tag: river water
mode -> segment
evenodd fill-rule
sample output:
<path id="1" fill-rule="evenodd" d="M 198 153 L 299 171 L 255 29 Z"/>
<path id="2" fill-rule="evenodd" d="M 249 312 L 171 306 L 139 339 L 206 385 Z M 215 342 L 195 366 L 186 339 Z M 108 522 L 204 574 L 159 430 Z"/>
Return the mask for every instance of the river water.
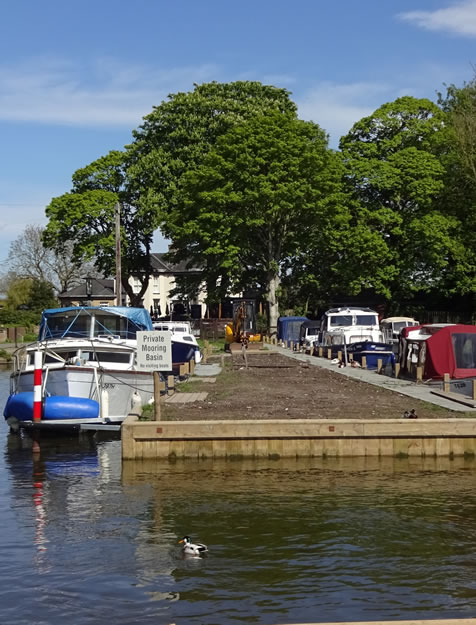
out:
<path id="1" fill-rule="evenodd" d="M 41 454 L 32 454 L 30 438 L 10 434 L 2 419 L 0 427 L 0 624 L 9 625 L 178 624 L 289 623 L 358 620 L 476 617 L 476 464 L 474 460 L 371 460 L 347 459 L 212 462 L 128 462 L 121 466 L 120 440 L 96 440 L 90 437 L 41 441 Z M 210 546 L 208 558 L 183 560 L 177 541 L 185 534 Z M 8 391 L 7 372 L 0 372 L 0 402 L 3 407 Z"/>

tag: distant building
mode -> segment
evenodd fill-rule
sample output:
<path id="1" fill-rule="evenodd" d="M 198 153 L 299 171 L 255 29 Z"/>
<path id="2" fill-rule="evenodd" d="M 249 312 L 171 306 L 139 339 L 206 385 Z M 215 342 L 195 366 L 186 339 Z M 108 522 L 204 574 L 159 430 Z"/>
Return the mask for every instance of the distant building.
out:
<path id="1" fill-rule="evenodd" d="M 196 268 L 187 268 L 185 262 L 178 264 L 171 264 L 164 260 L 165 253 L 152 253 L 151 258 L 152 270 L 147 290 L 142 298 L 141 305 L 148 310 L 153 318 L 170 317 L 177 319 L 184 317 L 199 319 L 206 314 L 205 293 L 201 293 L 198 297 L 192 300 L 183 300 L 177 297 L 171 297 L 171 291 L 176 287 L 176 280 L 183 275 L 191 274 L 200 275 L 201 270 Z M 58 298 L 62 306 L 95 305 L 116 305 L 115 280 L 111 279 L 104 279 L 88 278 L 80 285 L 59 295 Z M 134 293 L 139 293 L 141 288 L 139 276 L 133 273 L 129 278 L 129 283 Z M 130 302 L 123 289 L 122 301 L 124 305 L 130 305 Z"/>
<path id="2" fill-rule="evenodd" d="M 61 306 L 66 307 L 72 306 L 91 305 L 95 306 L 106 305 L 116 305 L 115 284 L 115 280 L 109 279 L 87 278 L 82 284 L 72 289 L 59 294 L 58 296 Z"/>
<path id="3" fill-rule="evenodd" d="M 151 314 L 153 318 L 169 316 L 177 319 L 184 316 L 199 319 L 205 315 L 206 308 L 205 299 L 205 292 L 201 292 L 194 300 L 185 300 L 171 296 L 171 291 L 175 288 L 177 279 L 185 275 L 199 275 L 203 272 L 197 267 L 187 268 L 186 263 L 173 264 L 164 260 L 165 253 L 152 253 L 151 258 L 152 270 L 147 290 L 142 299 L 142 304 Z M 141 287 L 139 276 L 132 274 L 128 280 L 135 294 L 139 292 Z"/>

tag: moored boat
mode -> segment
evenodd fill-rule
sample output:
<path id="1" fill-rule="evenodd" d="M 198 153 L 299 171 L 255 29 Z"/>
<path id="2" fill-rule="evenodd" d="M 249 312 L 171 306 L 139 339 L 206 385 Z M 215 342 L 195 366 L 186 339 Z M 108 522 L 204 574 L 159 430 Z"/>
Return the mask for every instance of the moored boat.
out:
<path id="1" fill-rule="evenodd" d="M 202 355 L 196 338 L 193 334 L 191 328 L 190 323 L 186 321 L 175 322 L 171 321 L 165 321 L 161 322 L 153 322 L 154 329 L 160 331 L 171 331 L 172 363 L 174 373 L 178 373 L 180 365 L 192 361 L 192 360 L 197 364 L 202 360 Z"/>
<path id="2" fill-rule="evenodd" d="M 362 357 L 366 356 L 366 366 L 371 369 L 378 367 L 378 359 L 382 361 L 383 366 L 394 362 L 391 345 L 385 341 L 379 323 L 378 314 L 375 310 L 365 307 L 354 307 L 350 306 L 331 308 L 321 317 L 318 337 L 314 342 L 314 354 L 317 347 L 322 347 L 331 351 L 332 357 L 336 357 L 340 354 L 344 361 L 348 361 L 350 353 L 355 361 L 362 363 Z"/>
<path id="3" fill-rule="evenodd" d="M 73 428 L 77 429 L 83 424 L 120 424 L 131 411 L 152 400 L 154 396 L 153 372 L 139 371 L 136 366 L 137 332 L 154 330 L 149 314 L 145 309 L 135 308 L 98 306 L 87 306 L 44 310 L 37 341 L 21 348 L 14 353 L 12 373 L 10 379 L 10 394 L 4 410 L 4 416 L 11 427 Z M 40 388 L 41 408 L 41 420 L 34 419 L 35 388 Z M 40 374 L 40 385 L 34 378 Z"/>

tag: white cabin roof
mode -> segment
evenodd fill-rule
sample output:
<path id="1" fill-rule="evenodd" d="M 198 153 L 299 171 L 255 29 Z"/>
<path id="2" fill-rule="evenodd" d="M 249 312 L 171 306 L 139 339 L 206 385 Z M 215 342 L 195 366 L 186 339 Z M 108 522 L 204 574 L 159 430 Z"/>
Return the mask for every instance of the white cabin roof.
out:
<path id="1" fill-rule="evenodd" d="M 390 323 L 402 322 L 407 321 L 413 322 L 418 324 L 419 322 L 413 318 L 412 317 L 408 317 L 402 316 L 401 317 L 397 316 L 396 317 L 392 317 L 386 318 L 381 320 L 381 324 Z"/>

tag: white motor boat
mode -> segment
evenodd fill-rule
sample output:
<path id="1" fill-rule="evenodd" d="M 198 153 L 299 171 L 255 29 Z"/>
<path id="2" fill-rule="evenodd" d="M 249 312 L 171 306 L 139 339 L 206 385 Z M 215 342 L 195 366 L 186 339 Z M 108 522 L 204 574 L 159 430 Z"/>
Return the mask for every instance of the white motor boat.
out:
<path id="1" fill-rule="evenodd" d="M 190 323 L 186 321 L 164 321 L 153 323 L 154 329 L 158 331 L 171 331 L 172 355 L 172 364 L 174 369 L 178 369 L 179 365 L 194 360 L 196 365 L 202 360 L 202 355 L 196 338 L 192 332 Z"/>
<path id="2" fill-rule="evenodd" d="M 154 398 L 153 372 L 136 369 L 137 331 L 154 330 L 148 311 L 141 308 L 113 307 L 102 306 L 98 307 L 88 306 L 52 309 L 43 312 L 38 341 L 21 348 L 14 353 L 10 393 L 4 412 L 5 417 L 10 426 L 28 427 L 33 425 L 47 429 L 78 428 L 83 424 L 120 424 L 130 412 L 139 411 L 140 407 Z M 33 421 L 35 353 L 41 353 L 41 389 L 42 407 L 41 422 Z"/>

